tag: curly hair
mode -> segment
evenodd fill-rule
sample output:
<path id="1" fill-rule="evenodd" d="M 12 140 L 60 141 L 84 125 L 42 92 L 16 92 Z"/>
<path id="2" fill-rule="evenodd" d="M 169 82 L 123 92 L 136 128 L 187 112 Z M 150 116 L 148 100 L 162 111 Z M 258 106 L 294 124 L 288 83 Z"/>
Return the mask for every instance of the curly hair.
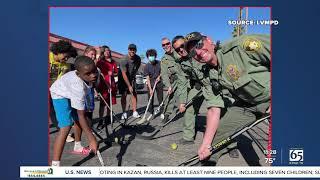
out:
<path id="1" fill-rule="evenodd" d="M 50 51 L 54 54 L 56 55 L 62 53 L 68 53 L 68 55 L 71 51 L 71 54 L 74 53 L 75 49 L 71 44 L 69 41 L 61 40 L 59 40 L 59 41 L 52 44 L 50 48 Z"/>
<path id="2" fill-rule="evenodd" d="M 146 52 L 146 56 L 149 57 L 149 56 L 153 56 L 157 57 L 157 51 L 154 49 L 148 49 Z"/>
<path id="3" fill-rule="evenodd" d="M 77 49 L 73 47 L 72 47 L 68 53 L 70 57 L 76 58 L 78 55 Z"/>

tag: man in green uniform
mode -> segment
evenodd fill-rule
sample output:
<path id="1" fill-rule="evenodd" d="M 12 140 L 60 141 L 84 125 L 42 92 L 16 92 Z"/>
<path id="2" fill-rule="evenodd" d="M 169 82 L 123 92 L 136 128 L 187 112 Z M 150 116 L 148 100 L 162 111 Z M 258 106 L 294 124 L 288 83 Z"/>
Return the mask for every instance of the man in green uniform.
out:
<path id="1" fill-rule="evenodd" d="M 164 49 L 165 53 L 163 57 L 161 59 L 161 77 L 164 85 L 168 88 L 167 93 L 168 97 L 165 103 L 165 108 L 164 106 L 163 112 L 164 116 L 163 123 L 167 122 L 169 115 L 173 113 L 174 107 L 177 103 L 178 91 L 176 91 L 177 89 L 177 84 L 179 73 L 182 71 L 180 66 L 176 61 L 175 63 L 175 59 L 179 59 L 180 57 L 172 48 L 170 40 L 167 38 L 162 38 L 162 48 Z"/>
<path id="2" fill-rule="evenodd" d="M 190 57 L 201 63 L 207 64 L 207 71 L 206 75 L 210 78 L 214 92 L 222 96 L 221 89 L 225 88 L 229 90 L 236 101 L 226 109 L 226 113 L 220 118 L 221 107 L 212 106 L 208 109 L 207 118 L 207 124 L 204 136 L 203 141 L 198 150 L 198 154 L 201 161 L 210 156 L 210 147 L 231 135 L 236 131 L 242 128 L 247 124 L 255 121 L 257 116 L 260 116 L 266 113 L 270 113 L 271 108 L 270 101 L 270 36 L 266 35 L 245 35 L 235 38 L 218 48 L 216 46 L 210 38 L 202 35 L 198 32 L 192 32 L 185 37 L 186 40 L 185 47 Z M 210 158 L 216 162 L 224 151 L 219 151 Z"/>
<path id="3" fill-rule="evenodd" d="M 183 36 L 176 36 L 172 41 L 173 49 L 182 57 L 176 60 L 180 65 L 183 72 L 183 76 L 187 77 L 187 82 L 182 85 L 178 86 L 181 102 L 180 100 L 179 112 L 185 112 L 184 117 L 185 118 L 183 128 L 183 138 L 180 143 L 185 144 L 185 143 L 190 144 L 195 142 L 193 142 L 195 135 L 195 128 L 196 118 L 198 114 L 204 99 L 205 99 L 209 107 L 214 106 L 224 108 L 224 103 L 221 97 L 214 94 L 213 93 L 209 79 L 205 77 L 202 69 L 205 65 L 192 60 L 189 58 L 184 46 L 185 41 Z M 187 108 L 185 106 L 186 102 L 190 100 L 196 96 L 200 90 L 205 96 L 201 96 L 195 99 L 192 105 Z M 198 82 L 201 81 L 206 82 L 204 86 L 201 86 Z"/>

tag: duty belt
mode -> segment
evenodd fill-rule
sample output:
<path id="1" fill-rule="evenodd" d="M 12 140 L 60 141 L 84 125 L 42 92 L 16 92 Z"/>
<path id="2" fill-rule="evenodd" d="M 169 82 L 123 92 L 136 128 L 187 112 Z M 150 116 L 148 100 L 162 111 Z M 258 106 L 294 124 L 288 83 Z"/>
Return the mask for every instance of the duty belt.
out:
<path id="1" fill-rule="evenodd" d="M 190 84 L 191 88 L 196 88 L 194 89 L 200 90 L 201 89 L 201 85 L 200 82 L 199 82 L 195 80 L 190 80 Z"/>

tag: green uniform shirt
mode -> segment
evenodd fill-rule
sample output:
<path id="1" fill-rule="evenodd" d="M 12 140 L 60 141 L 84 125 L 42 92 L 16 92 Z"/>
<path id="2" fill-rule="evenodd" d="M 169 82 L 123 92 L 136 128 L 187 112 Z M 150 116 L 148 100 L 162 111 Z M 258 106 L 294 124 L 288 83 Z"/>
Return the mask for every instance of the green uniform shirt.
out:
<path id="1" fill-rule="evenodd" d="M 224 87 L 228 89 L 232 94 L 245 101 L 251 104 L 256 104 L 270 100 L 270 36 L 266 35 L 243 35 L 228 42 L 221 46 L 223 47 L 217 51 L 218 65 L 218 71 L 210 71 L 210 79 L 214 79 L 218 78 L 218 82 Z"/>
<path id="2" fill-rule="evenodd" d="M 180 65 L 176 62 L 175 61 L 176 58 L 178 58 L 177 54 L 175 51 L 171 54 L 167 54 L 167 52 L 161 59 L 161 76 L 163 83 L 166 87 L 172 86 L 173 82 L 175 82 L 177 79 L 178 74 L 181 69 Z"/>
<path id="3" fill-rule="evenodd" d="M 210 77 L 208 75 L 206 66 L 208 65 L 200 63 L 194 60 L 189 59 L 187 60 L 180 61 L 181 66 L 186 75 L 189 80 L 200 84 L 202 93 L 207 103 L 208 108 L 211 107 L 219 107 L 223 108 L 224 106 L 224 102 L 220 94 L 216 93 L 214 93 L 212 89 L 212 85 L 210 81 Z M 180 93 L 181 93 L 183 98 L 186 98 L 186 101 L 188 101 L 188 93 L 186 90 L 187 88 L 183 88 L 185 89 L 182 89 Z M 190 88 L 190 84 L 189 86 L 188 88 Z"/>
<path id="4" fill-rule="evenodd" d="M 181 66 L 177 61 L 176 63 L 176 59 L 179 59 L 179 55 L 174 51 L 171 55 L 167 54 L 164 55 L 161 60 L 161 77 L 163 82 L 166 87 L 173 86 L 177 87 L 176 88 L 175 92 L 179 100 L 179 103 L 185 103 L 185 97 L 181 95 L 180 91 L 187 91 L 187 85 L 189 81 L 186 79 L 186 75 L 182 72 Z"/>

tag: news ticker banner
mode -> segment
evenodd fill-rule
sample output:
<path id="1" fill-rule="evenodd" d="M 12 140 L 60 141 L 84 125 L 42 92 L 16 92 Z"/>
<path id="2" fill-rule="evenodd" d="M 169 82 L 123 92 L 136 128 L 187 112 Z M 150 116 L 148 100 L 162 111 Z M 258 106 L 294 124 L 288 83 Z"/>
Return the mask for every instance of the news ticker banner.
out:
<path id="1" fill-rule="evenodd" d="M 74 167 L 66 166 L 61 167 L 41 166 L 20 166 L 20 178 L 87 178 L 91 177 L 98 178 L 139 178 L 143 177 L 150 178 L 193 178 L 197 177 L 202 178 L 232 178 L 236 177 L 259 178 L 320 178 L 320 166 L 283 166 L 273 167 L 269 166 L 265 167 L 193 167 L 151 167 L 146 166 L 130 167 L 79 167 Z"/>

